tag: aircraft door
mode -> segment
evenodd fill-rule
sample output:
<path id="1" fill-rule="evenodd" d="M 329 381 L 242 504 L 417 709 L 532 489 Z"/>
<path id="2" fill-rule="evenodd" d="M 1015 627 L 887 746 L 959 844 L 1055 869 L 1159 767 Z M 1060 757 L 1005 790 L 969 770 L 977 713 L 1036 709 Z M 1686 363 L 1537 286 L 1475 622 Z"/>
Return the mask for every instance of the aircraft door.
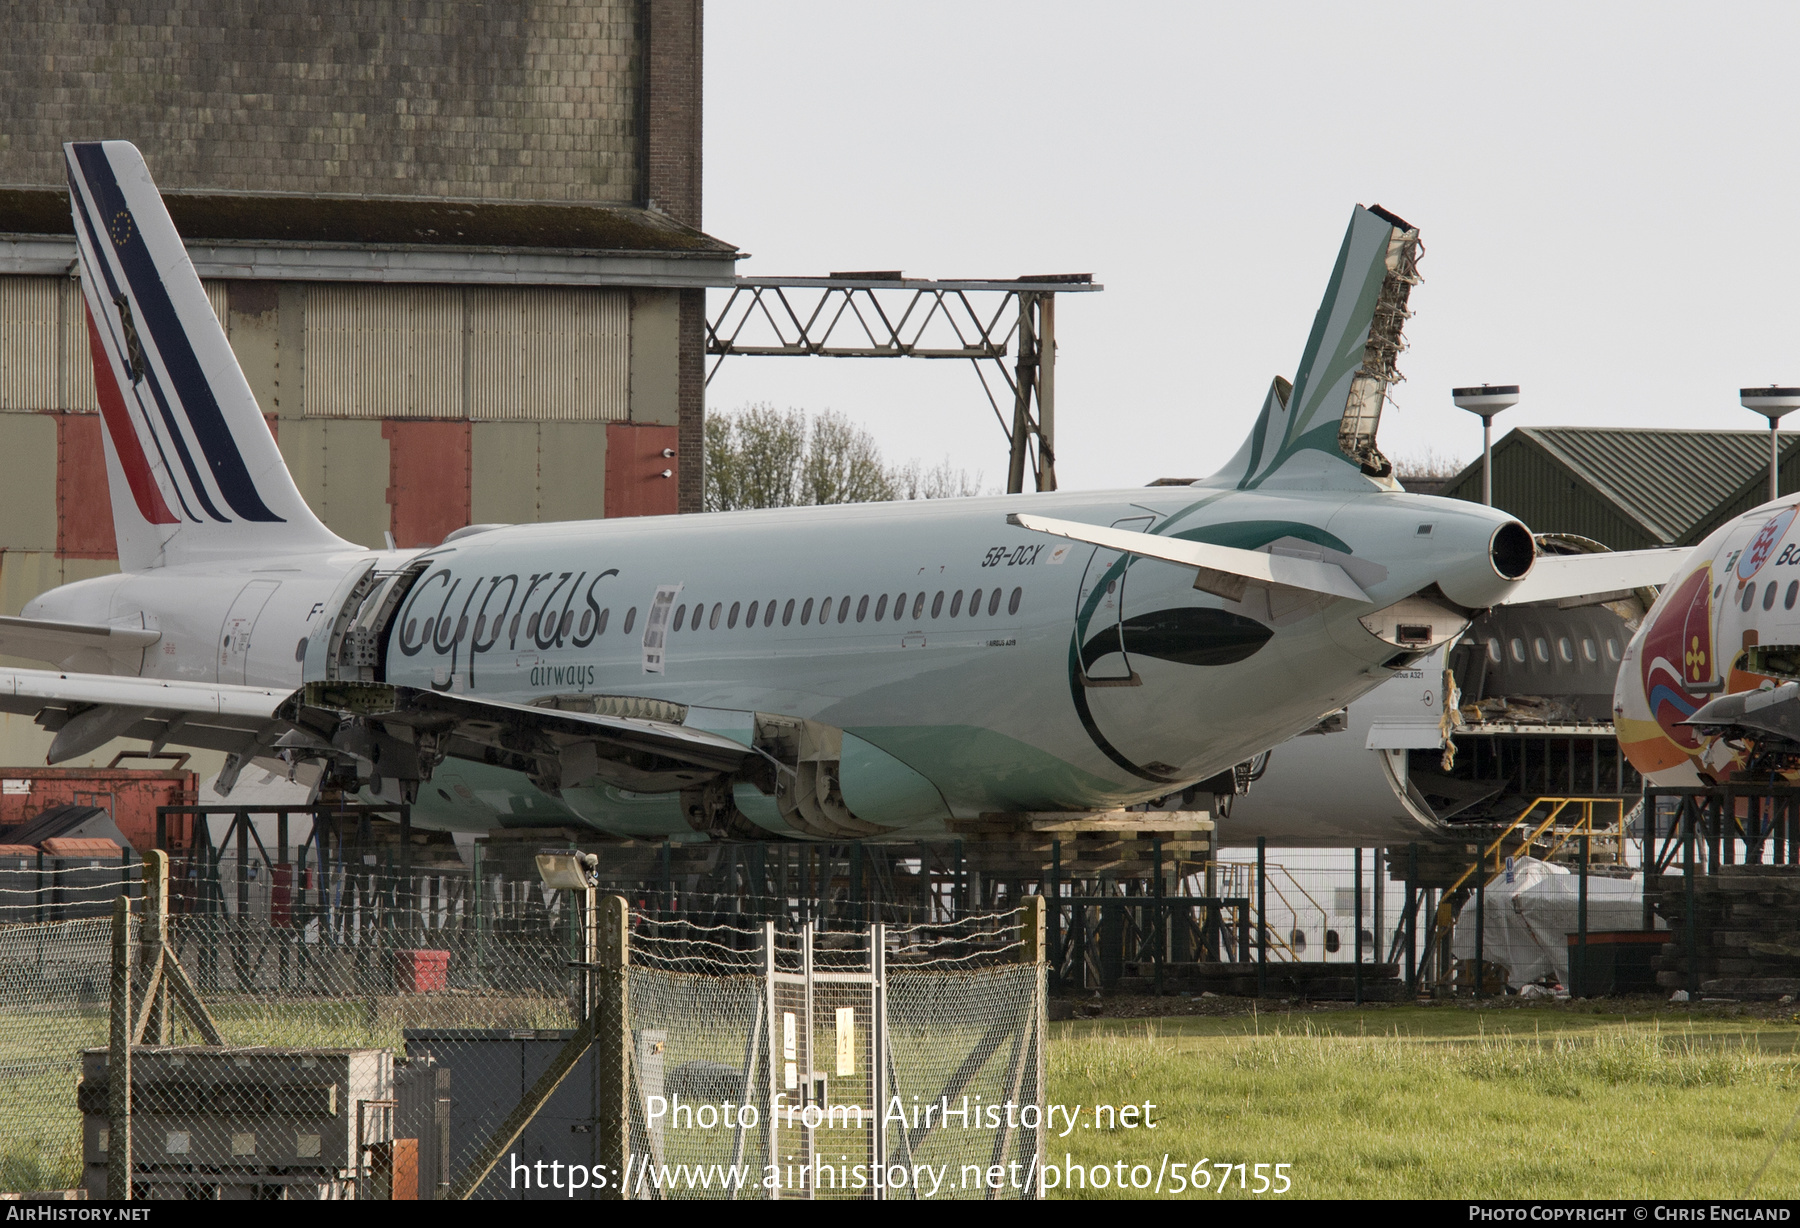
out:
<path id="1" fill-rule="evenodd" d="M 1096 546 L 1085 569 L 1079 591 L 1076 616 L 1080 650 L 1082 682 L 1089 686 L 1137 686 L 1143 681 L 1131 666 L 1124 642 L 1122 625 L 1129 565 L 1119 566 L 1125 554 Z M 1110 527 L 1141 532 L 1149 530 L 1156 517 L 1146 515 L 1119 519 Z"/>
<path id="2" fill-rule="evenodd" d="M 234 601 L 224 620 L 220 635 L 217 682 L 242 685 L 246 682 L 248 657 L 255 625 L 263 609 L 280 584 L 276 581 L 255 580 L 246 584 Z"/>

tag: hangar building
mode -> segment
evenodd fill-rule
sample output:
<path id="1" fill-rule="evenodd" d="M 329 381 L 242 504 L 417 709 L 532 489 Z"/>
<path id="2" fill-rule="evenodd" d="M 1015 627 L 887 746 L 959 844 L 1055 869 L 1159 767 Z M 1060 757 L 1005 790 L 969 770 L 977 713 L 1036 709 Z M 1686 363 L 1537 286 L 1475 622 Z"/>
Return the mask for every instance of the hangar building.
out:
<path id="1" fill-rule="evenodd" d="M 1528 427 L 1513 429 L 1493 446 L 1494 502 L 1537 532 L 1571 533 L 1595 539 L 1618 551 L 1699 543 L 1718 526 L 1767 500 L 1769 443 L 1767 431 L 1699 431 L 1634 428 Z M 1430 492 L 1477 502 L 1482 498 L 1482 461 L 1478 459 Z M 1800 491 L 1800 435 L 1781 434 L 1780 490 Z"/>
<path id="2" fill-rule="evenodd" d="M 0 63 L 0 355 L 0 612 L 13 614 L 41 590 L 117 568 L 60 145 L 66 140 L 125 138 L 142 149 L 303 495 L 333 530 L 364 545 L 428 545 L 466 523 L 535 521 L 699 510 L 701 500 L 704 287 L 731 284 L 737 250 L 701 232 L 701 0 L 577 0 L 523 7 L 430 0 L 349 14 L 330 0 L 153 0 L 106 12 L 28 0 L 11 7 Z M 6 718 L 0 763 L 40 763 L 48 739 L 22 718 Z"/>

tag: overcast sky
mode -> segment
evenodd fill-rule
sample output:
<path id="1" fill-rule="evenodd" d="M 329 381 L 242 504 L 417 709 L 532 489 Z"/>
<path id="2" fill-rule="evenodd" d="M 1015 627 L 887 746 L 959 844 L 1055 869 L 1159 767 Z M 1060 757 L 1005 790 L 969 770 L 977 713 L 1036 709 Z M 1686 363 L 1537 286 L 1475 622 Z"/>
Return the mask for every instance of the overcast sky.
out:
<path id="1" fill-rule="evenodd" d="M 1420 228 L 1425 249 L 1399 385 L 1379 438 L 1390 456 L 1479 454 L 1479 422 L 1449 404 L 1453 384 L 1519 382 L 1524 400 L 1497 423 L 1746 427 L 1762 421 L 1736 404 L 1740 385 L 1800 381 L 1797 317 L 1796 7 L 1792 6 L 1219 4 L 911 3 L 890 5 L 715 0 L 706 10 L 706 229 L 752 253 L 739 273 L 774 276 L 883 267 L 935 278 L 1091 271 L 1105 292 L 1059 299 L 1058 458 L 1063 488 L 1097 488 L 1211 473 L 1239 444 L 1273 374 L 1291 376 L 1354 203 L 1380 203 Z M 967 362 L 731 358 L 708 389 L 710 410 L 758 402 L 846 412 L 874 432 L 890 459 L 943 459 L 1004 483 L 1005 442 Z"/>

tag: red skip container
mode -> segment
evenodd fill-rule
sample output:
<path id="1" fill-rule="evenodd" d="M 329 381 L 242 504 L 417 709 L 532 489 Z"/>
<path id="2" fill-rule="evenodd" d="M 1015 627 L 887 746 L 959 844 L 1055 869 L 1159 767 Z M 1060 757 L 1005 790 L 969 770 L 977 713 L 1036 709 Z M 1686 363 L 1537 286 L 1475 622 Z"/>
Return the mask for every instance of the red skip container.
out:
<path id="1" fill-rule="evenodd" d="M 395 967 L 396 985 L 399 992 L 414 993 L 444 990 L 447 986 L 447 972 L 450 955 L 449 951 L 422 949 L 395 950 Z"/>

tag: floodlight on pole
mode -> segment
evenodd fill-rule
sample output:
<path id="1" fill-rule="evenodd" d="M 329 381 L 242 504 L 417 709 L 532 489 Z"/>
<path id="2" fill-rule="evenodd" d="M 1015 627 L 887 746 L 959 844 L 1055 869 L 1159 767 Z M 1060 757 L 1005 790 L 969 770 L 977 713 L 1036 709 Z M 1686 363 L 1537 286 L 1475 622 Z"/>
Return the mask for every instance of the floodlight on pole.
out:
<path id="1" fill-rule="evenodd" d="M 1768 418 L 1770 431 L 1769 500 L 1778 499 L 1778 470 L 1779 462 L 1778 425 L 1781 417 L 1800 407 L 1800 388 L 1772 386 L 1740 389 L 1740 402 L 1744 407 Z"/>
<path id="2" fill-rule="evenodd" d="M 1500 412 L 1519 403 L 1519 385 L 1492 385 L 1484 384 L 1477 387 L 1452 388 L 1453 402 L 1460 408 L 1478 415 L 1483 419 L 1483 503 L 1492 507 L 1491 430 L 1492 418 Z"/>

